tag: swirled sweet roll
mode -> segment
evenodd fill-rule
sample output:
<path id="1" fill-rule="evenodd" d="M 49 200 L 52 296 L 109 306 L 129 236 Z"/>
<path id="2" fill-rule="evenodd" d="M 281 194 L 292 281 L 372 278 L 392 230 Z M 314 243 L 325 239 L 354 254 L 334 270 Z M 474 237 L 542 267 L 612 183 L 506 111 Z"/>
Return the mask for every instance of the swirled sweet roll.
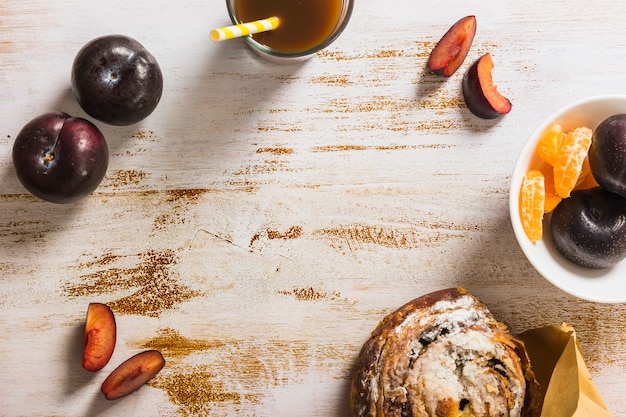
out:
<path id="1" fill-rule="evenodd" d="M 532 417 L 539 415 L 541 403 L 539 391 L 523 342 L 513 335 L 507 325 L 496 320 L 482 302 L 462 288 L 451 288 L 430 293 L 409 302 L 383 319 L 363 346 L 356 363 L 351 383 L 350 401 L 353 417 L 468 417 L 473 416 Z"/>

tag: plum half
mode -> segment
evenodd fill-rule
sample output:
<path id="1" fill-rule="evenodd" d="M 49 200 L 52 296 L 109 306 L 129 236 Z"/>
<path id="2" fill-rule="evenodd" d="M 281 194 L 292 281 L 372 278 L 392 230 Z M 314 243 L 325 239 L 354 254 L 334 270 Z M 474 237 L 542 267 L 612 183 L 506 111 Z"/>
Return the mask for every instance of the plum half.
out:
<path id="1" fill-rule="evenodd" d="M 582 267 L 593 269 L 602 269 L 611 267 L 615 265 L 626 257 L 626 199 L 599 187 L 586 190 L 579 190 L 572 192 L 570 197 L 561 201 L 553 211 L 550 223 L 550 230 L 555 247 L 565 258 Z"/>
<path id="2" fill-rule="evenodd" d="M 463 96 L 469 110 L 475 115 L 484 119 L 493 119 L 510 112 L 512 107 L 511 102 L 505 97 L 499 93 L 497 88 L 492 79 L 492 72 L 494 65 L 492 57 L 490 53 L 486 53 L 474 62 L 470 68 L 465 73 L 462 84 Z"/>
<path id="3" fill-rule="evenodd" d="M 448 77 L 454 74 L 464 61 L 472 44 L 476 31 L 476 20 L 475 16 L 471 15 L 462 18 L 455 23 L 443 36 L 432 51 L 429 58 L 428 63 L 429 69 L 439 75 Z"/>
<path id="4" fill-rule="evenodd" d="M 589 166 L 593 176 L 600 186 L 607 190 L 626 197 L 626 114 L 615 114 L 603 120 L 594 131 L 591 144 L 589 151 Z"/>

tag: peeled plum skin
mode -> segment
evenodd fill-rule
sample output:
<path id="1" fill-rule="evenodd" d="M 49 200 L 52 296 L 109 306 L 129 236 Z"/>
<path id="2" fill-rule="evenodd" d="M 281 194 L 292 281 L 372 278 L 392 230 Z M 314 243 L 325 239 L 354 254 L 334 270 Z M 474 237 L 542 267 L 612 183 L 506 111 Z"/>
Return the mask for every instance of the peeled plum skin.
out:
<path id="1" fill-rule="evenodd" d="M 626 114 L 615 114 L 606 119 L 595 129 L 591 145 L 589 151 L 589 163 L 592 174 L 600 186 L 607 190 L 620 195 L 626 198 Z"/>
<path id="2" fill-rule="evenodd" d="M 607 191 L 599 186 L 588 190 L 580 190 L 572 192 L 570 198 L 564 199 L 553 211 L 550 223 L 550 230 L 555 247 L 565 258 L 582 267 L 593 269 L 602 269 L 614 266 L 626 257 L 626 199 L 616 194 Z"/>

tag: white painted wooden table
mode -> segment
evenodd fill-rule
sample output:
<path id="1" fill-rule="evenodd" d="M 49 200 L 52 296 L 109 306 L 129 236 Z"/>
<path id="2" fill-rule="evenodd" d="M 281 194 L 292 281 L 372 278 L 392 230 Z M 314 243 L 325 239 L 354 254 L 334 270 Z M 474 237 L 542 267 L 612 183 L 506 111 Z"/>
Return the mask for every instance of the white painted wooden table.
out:
<path id="1" fill-rule="evenodd" d="M 412 298 L 442 287 L 464 286 L 488 304 L 494 314 L 518 331 L 567 321 L 576 328 L 590 371 L 612 414 L 626 417 L 626 305 L 604 305 L 574 299 L 546 282 L 525 259 L 514 238 L 507 209 L 509 175 L 522 144 L 544 117 L 571 101 L 590 95 L 626 91 L 626 3 L 601 0 L 464 1 L 358 0 L 348 29 L 329 49 L 301 65 L 278 66 L 257 58 L 240 39 L 219 44 L 209 41 L 210 29 L 229 23 L 223 1 L 101 0 L 3 0 L 0 6 L 0 380 L 0 416 L 189 416 L 348 416 L 348 384 L 351 367 L 363 341 L 383 316 Z M 165 91 L 157 112 L 140 124 L 122 129 L 97 123 L 108 139 L 111 155 L 108 175 L 95 194 L 77 204 L 60 206 L 42 202 L 26 193 L 15 177 L 10 155 L 14 137 L 29 119 L 54 109 L 85 117 L 69 91 L 70 66 L 77 50 L 92 37 L 119 32 L 139 39 L 159 60 L 165 77 Z M 514 103 L 512 113 L 488 123 L 471 115 L 461 99 L 461 77 L 471 62 L 485 52 L 492 52 L 498 89 Z M 92 375 L 81 369 L 82 327 L 88 302 L 109 302 L 118 317 L 118 343 L 113 358 L 104 370 Z M 145 348 L 161 349 L 168 364 L 150 384 L 123 400 L 108 403 L 99 392 L 102 380 L 120 361 Z M 451 79 L 438 78 L 424 70 L 431 48 L 450 25 L 465 14 L 477 15 L 478 31 L 467 61 Z"/>

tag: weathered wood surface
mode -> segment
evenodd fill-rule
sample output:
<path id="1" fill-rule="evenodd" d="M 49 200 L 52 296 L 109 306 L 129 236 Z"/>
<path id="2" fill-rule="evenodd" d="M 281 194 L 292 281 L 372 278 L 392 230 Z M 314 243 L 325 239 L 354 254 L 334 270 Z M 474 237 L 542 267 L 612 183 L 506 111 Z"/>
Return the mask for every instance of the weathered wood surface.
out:
<path id="1" fill-rule="evenodd" d="M 348 382 L 351 366 L 369 332 L 385 314 L 412 298 L 442 287 L 464 286 L 488 304 L 495 315 L 517 330 L 567 321 L 576 328 L 593 377 L 612 414 L 626 417 L 626 305 L 604 305 L 575 299 L 547 283 L 525 259 L 512 234 L 507 205 L 510 172 L 523 143 L 542 119 L 570 101 L 590 95 L 625 91 L 626 3 L 602 1 L 452 1 L 428 2 L 372 0 L 357 2 L 348 30 L 330 48 L 302 65 L 278 66 L 257 58 L 240 39 L 218 44 L 209 41 L 210 29 L 229 23 L 222 0 L 171 2 L 153 0 L 43 1 L 3 0 L 0 6 L 0 412 L 1 416 L 44 416 L 127 415 L 348 416 Z M 142 123 L 125 128 L 101 125 L 112 151 L 108 175 L 96 193 L 78 204 L 59 206 L 42 202 L 25 193 L 14 174 L 10 156 L 13 141 L 22 125 L 40 113 L 56 109 L 84 116 L 69 92 L 70 67 L 75 53 L 89 38 L 118 32 L 137 38 L 157 57 L 165 74 L 165 92 L 157 111 Z M 510 114 L 490 123 L 471 116 L 463 102 L 459 85 L 467 65 L 487 51 L 494 55 L 494 81 L 515 106 Z M 84 315 L 89 301 L 109 302 L 117 314 L 119 339 L 112 361 L 99 374 L 87 374 L 80 366 Z M 147 387 L 118 402 L 105 402 L 99 391 L 102 380 L 121 361 L 144 348 L 162 349 L 168 365 Z M 430 49 L 453 22 L 467 14 L 477 15 L 478 31 L 467 61 L 458 73 L 445 81 L 424 70 Z"/>

